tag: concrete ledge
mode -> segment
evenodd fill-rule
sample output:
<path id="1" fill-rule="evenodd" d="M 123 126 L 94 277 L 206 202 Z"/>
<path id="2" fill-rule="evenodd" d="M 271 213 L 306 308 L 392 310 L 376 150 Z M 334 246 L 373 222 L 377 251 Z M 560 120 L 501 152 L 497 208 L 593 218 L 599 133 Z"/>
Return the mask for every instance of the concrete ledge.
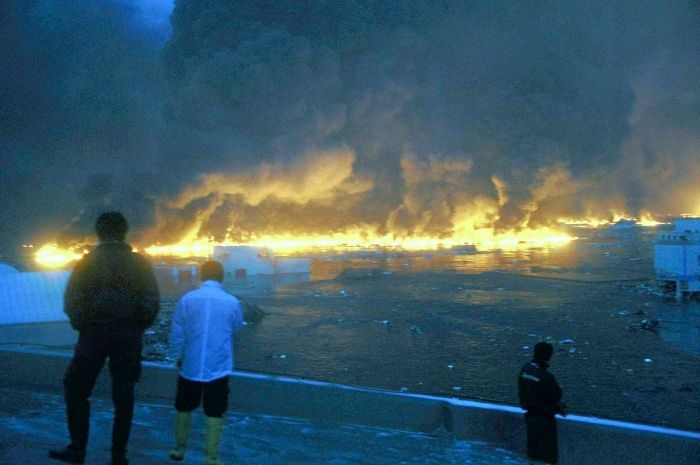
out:
<path id="1" fill-rule="evenodd" d="M 238 372 L 231 380 L 231 407 L 238 411 L 352 423 L 423 432 L 449 432 L 456 438 L 489 442 L 524 454 L 525 436 L 523 413 L 518 407 L 450 398 L 352 387 L 272 375 Z M 561 462 L 574 465 L 618 463 L 650 464 L 671 463 L 675 465 L 696 464 L 700 453 L 700 433 L 575 415 L 559 419 Z M 61 392 L 63 375 L 70 360 L 69 355 L 38 351 L 0 350 L 0 385 Z M 137 398 L 172 403 L 175 391 L 176 372 L 172 367 L 146 362 L 138 389 Z M 110 385 L 106 369 L 96 385 L 96 395 L 108 398 Z"/>

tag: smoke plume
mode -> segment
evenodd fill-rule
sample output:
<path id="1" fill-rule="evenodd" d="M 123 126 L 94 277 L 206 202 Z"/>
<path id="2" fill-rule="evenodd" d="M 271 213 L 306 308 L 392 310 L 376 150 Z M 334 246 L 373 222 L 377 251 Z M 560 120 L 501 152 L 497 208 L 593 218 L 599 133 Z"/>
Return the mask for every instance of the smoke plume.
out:
<path id="1" fill-rule="evenodd" d="M 0 55 L 9 66 L 0 67 L 3 192 L 0 207 L 6 218 L 0 230 L 3 245 L 62 233 L 72 237 L 88 234 L 96 213 L 105 208 L 124 210 L 139 241 L 177 241 L 186 235 L 241 240 L 272 233 L 335 233 L 363 226 L 384 235 L 445 237 L 482 227 L 503 232 L 557 224 L 558 219 L 700 213 L 700 8 L 695 2 L 653 0 L 641 3 L 606 0 L 554 2 L 463 1 L 262 1 L 176 0 L 168 28 L 147 18 L 138 0 L 55 2 L 37 0 L 4 2 Z"/>

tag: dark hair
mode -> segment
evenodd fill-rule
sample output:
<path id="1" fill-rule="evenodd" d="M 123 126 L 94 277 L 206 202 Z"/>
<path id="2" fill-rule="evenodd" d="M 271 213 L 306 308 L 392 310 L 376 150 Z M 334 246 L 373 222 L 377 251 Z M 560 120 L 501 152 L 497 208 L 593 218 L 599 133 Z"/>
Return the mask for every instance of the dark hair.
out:
<path id="1" fill-rule="evenodd" d="M 224 269 L 221 263 L 217 261 L 211 260 L 206 262 L 201 266 L 200 273 L 202 281 L 210 280 L 214 280 L 219 282 L 223 282 L 224 274 Z"/>
<path id="2" fill-rule="evenodd" d="M 119 211 L 103 212 L 98 218 L 95 224 L 95 228 L 98 238 L 102 241 L 122 241 L 124 240 L 129 227 L 127 221 Z"/>
<path id="3" fill-rule="evenodd" d="M 553 346 L 546 342 L 538 342 L 534 348 L 534 359 L 547 362 L 551 359 L 553 352 Z"/>

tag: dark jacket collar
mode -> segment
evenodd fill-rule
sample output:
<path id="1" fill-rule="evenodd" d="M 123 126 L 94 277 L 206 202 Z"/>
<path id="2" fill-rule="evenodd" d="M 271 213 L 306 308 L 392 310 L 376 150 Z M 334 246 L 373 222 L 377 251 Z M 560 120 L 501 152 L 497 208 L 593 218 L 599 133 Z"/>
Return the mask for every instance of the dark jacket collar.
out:
<path id="1" fill-rule="evenodd" d="M 132 250 L 132 247 L 124 241 L 120 241 L 114 240 L 116 241 L 101 241 L 96 245 L 96 250 L 104 250 L 125 249 Z"/>

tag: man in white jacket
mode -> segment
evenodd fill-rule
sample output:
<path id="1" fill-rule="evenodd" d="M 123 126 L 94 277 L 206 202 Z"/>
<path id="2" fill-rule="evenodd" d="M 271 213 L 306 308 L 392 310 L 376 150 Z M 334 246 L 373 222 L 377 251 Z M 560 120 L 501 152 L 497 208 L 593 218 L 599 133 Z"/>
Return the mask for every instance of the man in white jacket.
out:
<path id="1" fill-rule="evenodd" d="M 202 265 L 200 273 L 202 282 L 199 288 L 184 295 L 177 304 L 171 327 L 169 357 L 177 362 L 179 370 L 176 398 L 175 447 L 168 453 L 171 459 L 181 462 L 184 458 L 192 411 L 202 402 L 206 421 L 205 465 L 221 465 L 218 456 L 223 424 L 223 416 L 228 406 L 229 376 L 233 371 L 233 333 L 243 325 L 243 313 L 239 300 L 222 289 L 224 273 L 223 266 L 218 261 L 208 261 Z"/>

